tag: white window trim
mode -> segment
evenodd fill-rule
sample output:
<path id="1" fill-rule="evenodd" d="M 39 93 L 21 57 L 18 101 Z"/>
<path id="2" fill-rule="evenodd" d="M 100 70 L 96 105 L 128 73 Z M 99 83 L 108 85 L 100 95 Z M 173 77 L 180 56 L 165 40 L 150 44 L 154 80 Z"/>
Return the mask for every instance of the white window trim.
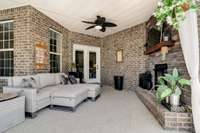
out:
<path id="1" fill-rule="evenodd" d="M 6 20 L 4 21 L 0 21 L 0 24 L 9 23 L 10 22 L 14 22 L 14 20 Z"/>
<path id="2" fill-rule="evenodd" d="M 60 57 L 60 72 L 62 72 L 62 43 L 63 35 L 59 32 L 51 28 L 48 29 L 60 35 L 60 40 L 61 38 L 60 43 L 60 52 L 57 53 L 53 52 L 49 52 L 49 54 L 59 55 Z M 50 42 L 49 45 L 50 47 Z M 49 63 L 50 63 L 50 62 L 49 61 Z"/>
<path id="3" fill-rule="evenodd" d="M 6 51 L 4 52 L 9 51 L 14 51 L 14 48 L 10 48 L 12 49 L 0 49 L 0 52 L 3 52 Z"/>

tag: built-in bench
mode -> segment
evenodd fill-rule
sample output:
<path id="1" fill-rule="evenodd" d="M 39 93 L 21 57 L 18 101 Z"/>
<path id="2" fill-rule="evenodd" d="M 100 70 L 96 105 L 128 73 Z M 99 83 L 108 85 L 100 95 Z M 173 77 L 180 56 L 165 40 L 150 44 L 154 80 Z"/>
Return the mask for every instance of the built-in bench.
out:
<path id="1" fill-rule="evenodd" d="M 135 89 L 136 93 L 139 98 L 149 110 L 154 116 L 156 119 L 161 125 L 164 129 L 177 130 L 181 130 L 192 131 L 194 130 L 193 125 L 192 114 L 190 113 L 183 113 L 171 112 L 166 108 L 162 105 L 156 101 L 155 97 L 152 93 L 147 90 L 142 89 L 142 88 L 139 87 Z"/>

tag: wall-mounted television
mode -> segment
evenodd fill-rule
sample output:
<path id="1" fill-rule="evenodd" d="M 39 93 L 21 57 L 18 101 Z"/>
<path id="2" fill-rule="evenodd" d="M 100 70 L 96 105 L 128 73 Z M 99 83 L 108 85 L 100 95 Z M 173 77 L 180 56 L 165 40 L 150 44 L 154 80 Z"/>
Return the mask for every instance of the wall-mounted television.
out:
<path id="1" fill-rule="evenodd" d="M 147 33 L 147 48 L 149 48 L 159 43 L 160 41 L 161 35 L 161 31 L 155 28 L 151 28 Z"/>

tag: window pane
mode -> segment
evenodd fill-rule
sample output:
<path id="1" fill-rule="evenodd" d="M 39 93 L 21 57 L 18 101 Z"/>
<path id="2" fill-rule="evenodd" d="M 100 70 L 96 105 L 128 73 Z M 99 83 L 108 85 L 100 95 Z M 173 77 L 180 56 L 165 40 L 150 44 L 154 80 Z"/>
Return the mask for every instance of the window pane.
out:
<path id="1" fill-rule="evenodd" d="M 3 39 L 3 32 L 0 32 L 0 41 L 4 40 Z"/>
<path id="2" fill-rule="evenodd" d="M 8 31 L 9 29 L 9 23 L 5 23 L 3 24 L 4 26 L 4 31 Z"/>
<path id="3" fill-rule="evenodd" d="M 4 31 L 3 30 L 3 24 L 0 24 L 0 32 Z"/>
<path id="4" fill-rule="evenodd" d="M 11 31 L 10 34 L 10 38 L 8 39 L 13 39 L 14 38 L 13 33 L 13 31 Z"/>
<path id="5" fill-rule="evenodd" d="M 13 69 L 14 65 L 12 64 L 14 64 L 13 59 L 13 51 L 2 51 L 4 52 L 0 52 L 0 67 L 1 71 L 0 69 L 1 73 L 0 71 L 0 76 L 13 76 Z"/>
<path id="6" fill-rule="evenodd" d="M 3 41 L 0 41 L 0 49 L 3 49 Z"/>
<path id="7" fill-rule="evenodd" d="M 4 66 L 4 60 L 0 60 L 0 68 L 3 68 Z"/>
<path id="8" fill-rule="evenodd" d="M 7 48 L 9 48 L 9 41 L 4 41 L 4 46 L 5 50 Z"/>
<path id="9" fill-rule="evenodd" d="M 8 40 L 9 38 L 9 32 L 4 32 L 4 40 Z"/>
<path id="10" fill-rule="evenodd" d="M 0 68 L 0 75 L 3 75 L 3 70 L 4 69 Z"/>
<path id="11" fill-rule="evenodd" d="M 10 40 L 10 44 L 9 48 L 13 48 L 13 42 L 14 44 L 13 40 Z"/>
<path id="12" fill-rule="evenodd" d="M 58 55 L 50 54 L 50 72 L 52 73 L 56 73 L 60 72 L 60 56 Z"/>
<path id="13" fill-rule="evenodd" d="M 9 26 L 9 30 L 13 30 L 13 22 L 8 23 L 11 24 Z"/>

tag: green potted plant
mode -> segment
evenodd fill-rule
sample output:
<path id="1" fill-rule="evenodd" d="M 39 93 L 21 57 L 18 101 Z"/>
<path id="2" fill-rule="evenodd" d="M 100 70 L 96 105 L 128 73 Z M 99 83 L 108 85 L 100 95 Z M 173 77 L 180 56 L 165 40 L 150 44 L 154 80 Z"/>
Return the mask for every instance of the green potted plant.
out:
<path id="1" fill-rule="evenodd" d="M 161 0 L 158 4 L 158 6 L 153 15 L 154 15 L 157 20 L 157 24 L 158 26 L 162 26 L 162 24 L 166 22 L 174 28 L 178 30 L 180 26 L 181 23 L 185 20 L 186 12 L 192 10 L 192 11 L 196 11 L 198 8 L 198 6 L 192 1 L 194 0 Z"/>
<path id="2" fill-rule="evenodd" d="M 175 68 L 172 73 L 173 74 L 166 74 L 163 76 L 159 77 L 159 84 L 156 86 L 158 87 L 156 92 L 156 96 L 157 100 L 161 101 L 160 102 L 164 100 L 168 97 L 170 98 L 170 104 L 173 106 L 178 106 L 180 103 L 180 97 L 182 93 L 181 89 L 185 86 L 190 86 L 191 82 L 191 81 L 181 77 L 178 72 L 176 68 Z"/>

